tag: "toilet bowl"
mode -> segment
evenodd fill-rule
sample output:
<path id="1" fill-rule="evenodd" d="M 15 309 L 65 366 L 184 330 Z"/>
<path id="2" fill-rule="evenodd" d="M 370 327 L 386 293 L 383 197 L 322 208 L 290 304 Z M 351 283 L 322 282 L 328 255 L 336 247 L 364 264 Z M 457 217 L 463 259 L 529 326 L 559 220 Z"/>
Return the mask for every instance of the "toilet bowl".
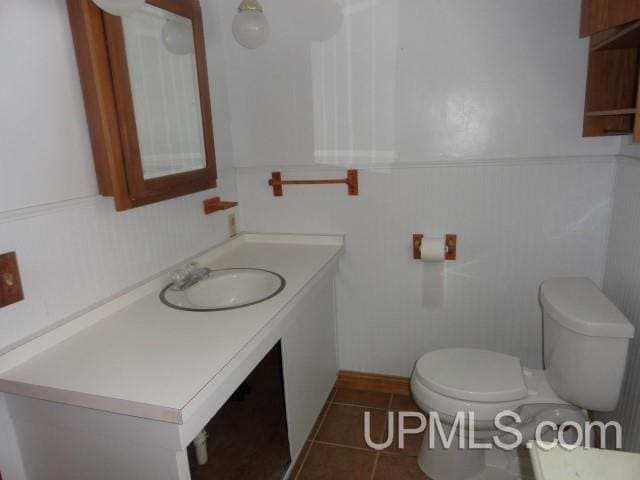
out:
<path id="1" fill-rule="evenodd" d="M 588 418 L 585 410 L 608 411 L 615 409 L 622 384 L 629 340 L 634 334 L 634 328 L 623 315 L 590 280 L 578 278 L 551 279 L 541 285 L 540 296 L 543 311 L 545 371 L 523 368 L 517 357 L 491 351 L 466 348 L 451 348 L 432 351 L 424 355 L 417 361 L 411 380 L 411 390 L 417 405 L 426 413 L 438 419 L 446 439 L 453 432 L 451 445 L 445 445 L 439 436 L 427 431 L 418 458 L 419 467 L 433 480 L 520 479 L 520 467 L 516 450 L 500 448 L 494 444 L 490 449 L 471 448 L 468 439 L 484 443 L 486 439 L 504 438 L 505 432 L 496 428 L 496 416 L 505 411 L 518 413 L 522 422 L 512 424 L 528 441 L 541 421 L 550 421 L 557 425 L 570 421 L 584 424 Z M 468 420 L 461 428 L 457 418 L 461 413 Z"/>
<path id="2" fill-rule="evenodd" d="M 418 458 L 419 466 L 434 480 L 458 480 L 474 478 L 518 478 L 519 465 L 516 451 L 488 452 L 484 449 L 473 449 L 468 447 L 471 435 L 477 443 L 484 443 L 504 433 L 497 430 L 494 421 L 499 413 L 504 411 L 521 412 L 524 405 L 544 405 L 547 410 L 569 405 L 556 395 L 548 382 L 544 371 L 522 368 L 518 358 L 490 351 L 457 348 L 438 350 L 425 355 L 417 363 L 411 381 L 411 388 L 415 401 L 424 412 L 437 413 L 447 438 L 458 413 L 464 413 L 466 418 L 473 414 L 474 425 L 465 424 L 454 436 L 451 448 L 445 448 L 437 436 L 433 445 L 425 437 Z M 465 435 L 467 448 L 459 448 L 459 435 Z M 503 472 L 497 473 L 491 464 L 502 466 Z M 529 418 L 523 416 L 523 423 L 529 423 Z"/>

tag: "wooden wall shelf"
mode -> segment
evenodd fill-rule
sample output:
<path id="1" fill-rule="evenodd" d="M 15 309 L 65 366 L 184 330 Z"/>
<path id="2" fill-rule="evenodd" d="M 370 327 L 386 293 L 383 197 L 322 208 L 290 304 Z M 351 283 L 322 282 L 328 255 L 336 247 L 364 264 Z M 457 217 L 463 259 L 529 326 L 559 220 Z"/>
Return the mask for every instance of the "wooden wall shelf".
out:
<path id="1" fill-rule="evenodd" d="M 358 170 L 347 170 L 347 177 L 343 179 L 329 179 L 307 180 L 282 180 L 281 176 L 281 172 L 273 172 L 271 178 L 268 183 L 273 189 L 274 196 L 283 196 L 283 185 L 317 185 L 340 184 L 346 184 L 348 188 L 348 196 L 356 196 L 359 194 L 358 187 Z"/>
<path id="2" fill-rule="evenodd" d="M 238 202 L 226 201 L 221 201 L 220 197 L 215 197 L 213 198 L 204 200 L 203 204 L 204 206 L 204 212 L 206 215 L 225 210 L 238 206 Z"/>
<path id="3" fill-rule="evenodd" d="M 635 115 L 637 111 L 635 108 L 629 108 L 627 109 L 606 110 L 598 111 L 590 111 L 585 113 L 586 116 L 605 116 L 628 115 Z"/>
<path id="4" fill-rule="evenodd" d="M 582 0 L 582 15 L 580 33 L 580 37 L 587 37 L 628 23 L 640 19 L 640 3 L 636 0 Z"/>
<path id="5" fill-rule="evenodd" d="M 640 85 L 638 80 L 640 45 L 640 21 L 599 33 L 591 37 L 586 91 L 583 136 L 588 137 L 633 134 L 635 142 L 640 142 L 640 121 L 637 115 L 640 105 L 638 91 Z"/>
<path id="6" fill-rule="evenodd" d="M 627 25 L 609 31 L 603 32 L 596 38 L 594 35 L 594 42 L 590 48 L 591 51 L 596 51 L 631 48 L 636 48 L 640 43 L 640 20 Z"/>

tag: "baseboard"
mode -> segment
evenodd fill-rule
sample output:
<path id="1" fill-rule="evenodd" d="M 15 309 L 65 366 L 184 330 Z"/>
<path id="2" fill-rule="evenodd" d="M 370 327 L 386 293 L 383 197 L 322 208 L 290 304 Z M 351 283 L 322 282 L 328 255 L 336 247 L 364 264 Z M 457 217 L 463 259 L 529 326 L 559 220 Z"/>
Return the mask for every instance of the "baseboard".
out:
<path id="1" fill-rule="evenodd" d="M 372 391 L 402 395 L 410 395 L 410 379 L 405 377 L 393 376 L 370 373 L 350 371 L 339 371 L 336 387 L 341 388 Z"/>

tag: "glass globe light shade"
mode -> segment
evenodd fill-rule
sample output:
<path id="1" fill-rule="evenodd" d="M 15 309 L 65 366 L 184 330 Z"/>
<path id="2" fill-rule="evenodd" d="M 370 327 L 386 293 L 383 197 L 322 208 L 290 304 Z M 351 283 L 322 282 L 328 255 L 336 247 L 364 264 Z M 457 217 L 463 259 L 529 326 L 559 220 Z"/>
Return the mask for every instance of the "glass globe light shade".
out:
<path id="1" fill-rule="evenodd" d="M 268 37 L 269 33 L 269 26 L 266 17 L 262 12 L 254 10 L 241 10 L 235 17 L 232 24 L 232 32 L 237 42 L 241 45 L 249 49 L 255 49 L 264 44 Z"/>
<path id="2" fill-rule="evenodd" d="M 92 0 L 96 5 L 107 13 L 118 16 L 125 16 L 129 15 L 143 6 L 146 0 Z"/>
<path id="3" fill-rule="evenodd" d="M 174 20 L 168 20 L 163 27 L 161 35 L 163 43 L 169 52 L 179 55 L 185 55 L 194 52 L 194 47 L 193 32 L 190 25 Z"/>

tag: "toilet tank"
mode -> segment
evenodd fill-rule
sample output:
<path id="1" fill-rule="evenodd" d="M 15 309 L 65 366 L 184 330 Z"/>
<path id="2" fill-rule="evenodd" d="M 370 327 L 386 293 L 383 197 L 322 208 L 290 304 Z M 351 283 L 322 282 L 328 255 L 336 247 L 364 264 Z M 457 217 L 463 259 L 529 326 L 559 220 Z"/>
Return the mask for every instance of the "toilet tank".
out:
<path id="1" fill-rule="evenodd" d="M 616 408 L 623 380 L 629 342 L 634 335 L 634 327 L 628 320 L 599 289 L 591 280 L 584 278 L 559 278 L 545 281 L 540 288 L 540 299 L 543 311 L 544 349 L 545 369 L 550 385 L 558 396 L 568 402 L 583 408 L 596 411 L 610 411 Z"/>

